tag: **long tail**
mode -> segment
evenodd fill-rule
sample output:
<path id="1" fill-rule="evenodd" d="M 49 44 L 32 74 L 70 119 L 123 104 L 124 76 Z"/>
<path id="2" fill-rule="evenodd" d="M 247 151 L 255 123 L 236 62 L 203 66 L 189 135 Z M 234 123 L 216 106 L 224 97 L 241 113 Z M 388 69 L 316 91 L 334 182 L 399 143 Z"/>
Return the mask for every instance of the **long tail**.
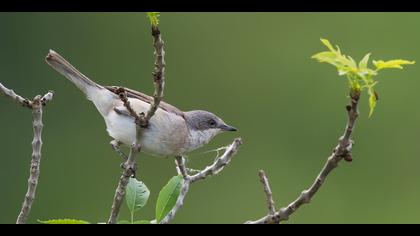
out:
<path id="1" fill-rule="evenodd" d="M 100 85 L 91 80 L 84 75 L 73 66 L 60 55 L 51 49 L 45 59 L 48 65 L 64 76 L 69 80 L 86 95 L 88 99 L 92 101 L 100 112 L 104 115 L 106 115 L 112 107 L 112 99 L 114 98 L 114 94 Z"/>

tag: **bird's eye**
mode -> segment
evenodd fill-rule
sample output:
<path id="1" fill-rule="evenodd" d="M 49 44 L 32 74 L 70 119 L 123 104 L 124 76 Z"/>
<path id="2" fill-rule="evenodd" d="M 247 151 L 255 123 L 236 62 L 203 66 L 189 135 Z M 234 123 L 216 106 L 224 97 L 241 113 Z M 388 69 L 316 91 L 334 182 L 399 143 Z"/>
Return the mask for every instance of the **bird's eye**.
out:
<path id="1" fill-rule="evenodd" d="M 212 119 L 208 121 L 210 122 L 209 123 L 210 127 L 215 127 L 216 125 L 216 121 Z"/>

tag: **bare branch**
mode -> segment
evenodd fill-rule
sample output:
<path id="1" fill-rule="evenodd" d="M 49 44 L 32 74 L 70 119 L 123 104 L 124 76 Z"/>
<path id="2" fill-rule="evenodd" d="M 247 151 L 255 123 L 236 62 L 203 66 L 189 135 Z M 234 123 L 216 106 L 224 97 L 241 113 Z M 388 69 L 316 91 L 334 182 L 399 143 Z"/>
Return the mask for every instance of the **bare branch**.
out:
<path id="1" fill-rule="evenodd" d="M 150 108 L 145 117 L 145 123 L 147 126 L 147 123 L 154 114 L 158 108 L 161 100 L 163 99 L 164 88 L 165 82 L 165 68 L 166 66 L 164 58 L 165 54 L 164 47 L 164 43 L 161 37 L 161 33 L 157 26 L 152 26 L 153 45 L 155 49 L 154 56 L 155 54 L 155 62 L 153 74 L 154 83 L 155 91 L 153 97 L 154 98 Z"/>
<path id="2" fill-rule="evenodd" d="M 153 26 L 152 29 L 153 43 L 155 50 L 155 65 L 153 74 L 155 91 L 154 94 L 154 99 L 147 113 L 136 114 L 127 98 L 126 91 L 122 88 L 118 89 L 119 98 L 123 101 L 124 105 L 130 113 L 135 118 L 136 128 L 136 142 L 131 147 L 130 153 L 126 161 L 123 165 L 124 170 L 121 176 L 115 193 L 108 224 L 115 224 L 118 218 L 119 212 L 126 192 L 126 188 L 130 177 L 135 176 L 136 170 L 136 166 L 135 155 L 140 152 L 141 148 L 139 138 L 140 138 L 142 129 L 147 127 L 150 120 L 158 108 L 161 100 L 162 100 L 165 80 L 164 74 L 165 70 L 165 64 L 164 57 L 165 53 L 163 47 L 164 45 L 160 35 L 160 32 L 157 26 Z"/>
<path id="3" fill-rule="evenodd" d="M 145 123 L 142 119 L 142 116 L 143 116 L 144 118 L 144 114 L 143 113 L 141 117 L 140 115 L 135 112 L 130 103 L 127 97 L 127 94 L 125 89 L 121 87 L 115 91 L 119 96 L 120 99 L 123 103 L 130 115 L 134 117 L 135 121 L 136 124 L 142 127 L 147 127 L 143 124 Z"/>
<path id="4" fill-rule="evenodd" d="M 232 158 L 236 153 L 239 147 L 242 143 L 242 142 L 241 138 L 236 138 L 231 145 L 227 148 L 225 152 L 221 157 L 217 158 L 215 162 L 212 165 L 208 166 L 203 170 L 196 174 L 191 176 L 190 179 L 192 183 L 197 181 L 219 173 L 230 162 Z"/>
<path id="5" fill-rule="evenodd" d="M 268 209 L 270 215 L 274 215 L 276 210 L 275 209 L 275 204 L 273 198 L 271 189 L 269 184 L 268 179 L 264 171 L 262 170 L 259 171 L 260 182 L 262 183 L 266 197 Z"/>
<path id="6" fill-rule="evenodd" d="M 348 119 L 345 131 L 343 135 L 339 140 L 338 144 L 320 172 L 313 183 L 308 189 L 303 191 L 297 199 L 292 202 L 286 207 L 282 208 L 274 214 L 270 214 L 258 220 L 254 221 L 249 221 L 245 223 L 252 224 L 257 224 L 278 223 L 282 221 L 288 220 L 290 215 L 294 213 L 300 206 L 306 203 L 309 203 L 314 196 L 325 181 L 330 172 L 337 167 L 339 162 L 343 159 L 347 161 L 351 161 L 352 159 L 351 153 L 352 149 L 352 142 L 351 137 L 355 124 L 357 118 L 359 114 L 358 111 L 358 103 L 360 95 L 360 92 L 351 91 L 350 96 L 350 105 L 346 106 L 346 108 L 348 115 Z"/>
<path id="7" fill-rule="evenodd" d="M 47 102 L 51 101 L 53 97 L 53 91 L 49 92 L 43 96 L 37 95 L 32 101 L 28 99 L 16 94 L 13 90 L 7 88 L 2 84 L 0 82 L 0 90 L 2 93 L 16 101 L 19 104 L 25 107 L 32 109 L 33 123 L 33 127 L 34 135 L 32 143 L 32 150 L 33 148 L 30 171 L 30 175 L 28 179 L 28 186 L 24 201 L 16 222 L 18 224 L 25 224 L 27 220 L 29 214 L 34 200 L 40 172 L 41 149 L 42 147 L 42 133 L 43 125 L 42 121 L 43 109 Z"/>
<path id="8" fill-rule="evenodd" d="M 136 169 L 135 155 L 140 152 L 141 149 L 139 144 L 137 142 L 133 144 L 132 144 L 129 155 L 126 162 L 123 165 L 123 169 L 124 169 L 119 181 L 117 188 L 115 192 L 113 203 L 111 209 L 111 214 L 109 219 L 107 223 L 110 224 L 115 224 L 117 220 L 120 209 L 126 192 L 126 188 L 128 184 L 129 180 L 129 178 L 135 175 Z"/>
<path id="9" fill-rule="evenodd" d="M 180 194 L 175 205 L 167 215 L 161 220 L 160 224 L 166 224 L 170 222 L 175 216 L 178 210 L 183 206 L 184 200 L 189 190 L 190 184 L 195 182 L 206 178 L 210 176 L 218 174 L 230 161 L 237 152 L 242 142 L 241 138 L 236 138 L 231 145 L 227 148 L 225 152 L 220 158 L 216 159 L 214 163 L 198 173 L 198 174 L 192 176 L 188 175 L 187 167 L 186 167 L 184 158 L 180 156 L 176 157 L 177 172 L 182 175 L 184 179 L 183 184 L 181 188 Z"/>
<path id="10" fill-rule="evenodd" d="M 6 88 L 1 82 L 0 85 L 0 92 L 14 100 L 19 104 L 23 106 L 28 108 L 32 108 L 32 103 L 29 99 L 21 97 L 22 96 L 18 95 L 11 89 Z"/>

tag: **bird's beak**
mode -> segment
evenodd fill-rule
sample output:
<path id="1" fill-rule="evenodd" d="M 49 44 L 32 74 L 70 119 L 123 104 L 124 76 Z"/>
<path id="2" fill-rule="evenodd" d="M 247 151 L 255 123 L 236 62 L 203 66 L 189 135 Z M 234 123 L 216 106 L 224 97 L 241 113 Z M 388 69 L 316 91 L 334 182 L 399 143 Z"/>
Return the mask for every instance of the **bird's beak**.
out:
<path id="1" fill-rule="evenodd" d="M 238 129 L 234 127 L 224 124 L 225 125 L 221 125 L 219 128 L 222 130 L 227 131 L 237 131 Z"/>

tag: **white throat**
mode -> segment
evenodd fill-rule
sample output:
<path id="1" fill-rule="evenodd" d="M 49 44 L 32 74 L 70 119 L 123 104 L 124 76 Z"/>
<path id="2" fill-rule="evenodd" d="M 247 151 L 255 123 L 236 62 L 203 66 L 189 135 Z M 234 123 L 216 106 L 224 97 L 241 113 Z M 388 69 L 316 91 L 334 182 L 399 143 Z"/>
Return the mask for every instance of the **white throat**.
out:
<path id="1" fill-rule="evenodd" d="M 188 152 L 192 151 L 199 148 L 208 143 L 214 137 L 222 131 L 219 129 L 198 130 L 191 129 L 189 133 L 188 142 Z"/>

